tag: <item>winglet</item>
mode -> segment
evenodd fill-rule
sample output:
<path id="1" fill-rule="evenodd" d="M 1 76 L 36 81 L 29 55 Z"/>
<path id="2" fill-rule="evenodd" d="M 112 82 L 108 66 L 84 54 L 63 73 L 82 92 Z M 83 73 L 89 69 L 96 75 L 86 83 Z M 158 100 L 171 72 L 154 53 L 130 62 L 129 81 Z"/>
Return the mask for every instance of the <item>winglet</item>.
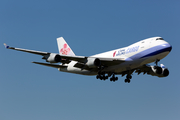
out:
<path id="1" fill-rule="evenodd" d="M 4 44 L 5 48 L 7 48 L 8 50 L 9 46 L 5 43 Z"/>

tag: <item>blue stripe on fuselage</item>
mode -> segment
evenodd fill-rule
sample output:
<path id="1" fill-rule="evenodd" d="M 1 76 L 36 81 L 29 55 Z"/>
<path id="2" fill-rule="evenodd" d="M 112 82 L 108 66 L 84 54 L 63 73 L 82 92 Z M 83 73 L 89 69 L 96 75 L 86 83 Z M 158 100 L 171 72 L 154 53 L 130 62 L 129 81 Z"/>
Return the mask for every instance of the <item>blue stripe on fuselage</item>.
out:
<path id="1" fill-rule="evenodd" d="M 169 51 L 170 52 L 172 48 L 173 47 L 169 44 L 161 44 L 163 45 L 159 45 L 148 49 L 134 55 L 126 59 L 126 61 L 127 61 L 143 58 L 153 56 L 164 52 Z"/>

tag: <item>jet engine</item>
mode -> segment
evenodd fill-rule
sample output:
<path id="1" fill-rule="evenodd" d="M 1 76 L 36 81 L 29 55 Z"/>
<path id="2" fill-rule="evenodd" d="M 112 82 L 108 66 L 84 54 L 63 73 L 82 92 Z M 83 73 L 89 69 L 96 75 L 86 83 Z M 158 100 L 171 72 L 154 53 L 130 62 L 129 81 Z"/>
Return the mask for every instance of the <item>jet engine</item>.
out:
<path id="1" fill-rule="evenodd" d="M 166 68 L 165 67 L 162 63 L 161 66 L 162 67 L 156 66 L 151 66 L 150 72 L 148 74 L 152 75 L 153 76 L 163 77 L 167 77 L 169 74 L 169 70 Z"/>
<path id="2" fill-rule="evenodd" d="M 163 70 L 162 74 L 165 78 L 166 77 L 169 75 L 169 70 L 166 68 L 162 68 Z"/>
<path id="3" fill-rule="evenodd" d="M 52 53 L 48 55 L 43 57 L 42 59 L 46 59 L 46 61 L 52 63 L 56 63 L 61 62 L 61 56 L 58 54 L 57 54 Z"/>
<path id="4" fill-rule="evenodd" d="M 100 59 L 96 58 L 88 58 L 86 64 L 89 68 L 93 68 L 98 67 L 102 64 L 101 63 Z"/>
<path id="5" fill-rule="evenodd" d="M 151 70 L 155 73 L 158 74 L 162 74 L 162 68 L 158 66 L 151 66 Z"/>

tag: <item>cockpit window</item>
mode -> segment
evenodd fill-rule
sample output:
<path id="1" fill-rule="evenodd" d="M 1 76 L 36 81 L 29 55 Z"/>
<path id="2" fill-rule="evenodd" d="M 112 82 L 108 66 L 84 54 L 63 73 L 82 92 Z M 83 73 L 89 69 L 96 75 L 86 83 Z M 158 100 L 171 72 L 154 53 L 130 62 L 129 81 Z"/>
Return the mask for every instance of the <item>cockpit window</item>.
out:
<path id="1" fill-rule="evenodd" d="M 162 38 L 158 38 L 155 40 L 165 40 Z"/>

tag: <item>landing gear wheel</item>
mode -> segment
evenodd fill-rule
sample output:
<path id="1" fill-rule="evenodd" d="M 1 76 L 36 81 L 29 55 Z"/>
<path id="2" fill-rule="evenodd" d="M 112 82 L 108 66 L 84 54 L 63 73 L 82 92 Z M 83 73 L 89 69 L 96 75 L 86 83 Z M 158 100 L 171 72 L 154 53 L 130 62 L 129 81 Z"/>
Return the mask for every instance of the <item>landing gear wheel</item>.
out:
<path id="1" fill-rule="evenodd" d="M 125 79 L 125 83 L 130 83 L 130 79 Z"/>
<path id="2" fill-rule="evenodd" d="M 130 80 L 128 80 L 128 83 L 130 83 Z"/>
<path id="3" fill-rule="evenodd" d="M 125 81 L 125 83 L 130 83 L 130 79 L 132 79 L 132 75 L 130 74 L 131 73 L 127 74 Z"/>
<path id="4" fill-rule="evenodd" d="M 115 77 L 114 73 L 113 75 L 110 79 L 110 81 L 113 81 L 114 82 L 118 80 L 118 77 Z"/>

